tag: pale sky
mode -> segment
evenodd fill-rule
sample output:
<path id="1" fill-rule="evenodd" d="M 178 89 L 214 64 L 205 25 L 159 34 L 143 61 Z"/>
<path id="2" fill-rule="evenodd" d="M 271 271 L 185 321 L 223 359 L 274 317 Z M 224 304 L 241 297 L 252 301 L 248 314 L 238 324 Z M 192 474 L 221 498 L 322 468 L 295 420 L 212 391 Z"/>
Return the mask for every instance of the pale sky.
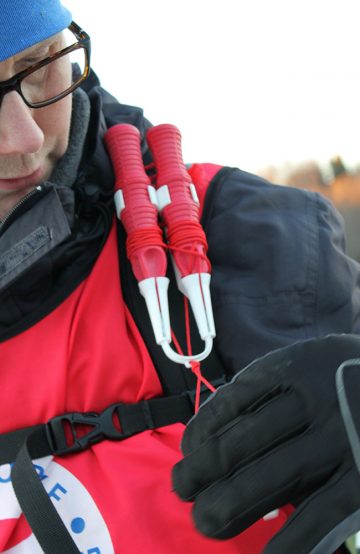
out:
<path id="1" fill-rule="evenodd" d="M 92 64 L 106 88 L 123 103 L 141 106 L 152 123 L 173 123 L 179 127 L 183 136 L 185 162 L 208 161 L 228 165 L 236 165 L 248 171 L 255 171 L 268 165 L 314 159 L 324 163 L 339 153 L 350 166 L 360 163 L 359 131 L 360 127 L 360 0 L 221 0 L 63 0 L 73 13 L 73 17 L 92 37 L 93 51 Z"/>

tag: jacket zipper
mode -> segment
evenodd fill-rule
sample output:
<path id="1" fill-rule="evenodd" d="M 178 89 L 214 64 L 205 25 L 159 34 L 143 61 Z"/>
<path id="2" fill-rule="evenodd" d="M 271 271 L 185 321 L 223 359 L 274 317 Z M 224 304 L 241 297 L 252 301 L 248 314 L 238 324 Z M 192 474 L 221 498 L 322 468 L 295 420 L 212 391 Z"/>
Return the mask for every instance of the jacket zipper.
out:
<path id="1" fill-rule="evenodd" d="M 39 185 L 32 190 L 19 200 L 19 201 L 8 213 L 2 221 L 0 221 L 0 232 L 2 231 L 4 227 L 12 217 L 17 210 L 30 198 L 36 194 L 37 194 L 43 190 L 43 186 Z"/>

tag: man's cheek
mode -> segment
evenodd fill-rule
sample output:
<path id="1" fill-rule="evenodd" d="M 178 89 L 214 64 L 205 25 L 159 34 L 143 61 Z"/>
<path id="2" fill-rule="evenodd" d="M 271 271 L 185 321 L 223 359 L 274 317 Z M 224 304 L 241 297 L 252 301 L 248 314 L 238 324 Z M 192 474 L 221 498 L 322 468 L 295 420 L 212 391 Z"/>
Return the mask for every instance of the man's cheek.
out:
<path id="1" fill-rule="evenodd" d="M 43 131 L 45 138 L 45 145 L 49 150 L 48 152 L 52 157 L 59 158 L 64 155 L 68 145 L 71 119 L 71 108 L 72 104 L 71 99 L 71 94 L 62 100 L 49 106 L 39 110 L 39 115 L 36 114 L 36 119 L 39 126 Z"/>

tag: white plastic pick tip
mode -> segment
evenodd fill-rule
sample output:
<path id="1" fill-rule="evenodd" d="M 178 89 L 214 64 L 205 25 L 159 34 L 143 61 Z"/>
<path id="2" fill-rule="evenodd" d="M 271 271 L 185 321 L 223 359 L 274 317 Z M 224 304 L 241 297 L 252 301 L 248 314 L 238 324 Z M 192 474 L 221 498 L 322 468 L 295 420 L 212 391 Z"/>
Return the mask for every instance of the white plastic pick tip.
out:
<path id="1" fill-rule="evenodd" d="M 188 299 L 197 324 L 198 330 L 201 337 L 204 340 L 209 337 L 214 338 L 216 334 L 210 292 L 210 283 L 211 277 L 209 273 L 196 273 L 194 274 L 190 274 L 182 278 L 178 281 L 179 289 Z"/>
<path id="2" fill-rule="evenodd" d="M 189 368 L 191 362 L 198 362 L 206 358 L 211 352 L 213 343 L 213 339 L 216 335 L 212 306 L 210 291 L 210 284 L 211 276 L 207 273 L 202 273 L 190 274 L 182 279 L 174 260 L 172 259 L 178 287 L 180 291 L 188 298 L 197 326 L 200 336 L 205 342 L 205 348 L 201 353 L 188 356 L 178 354 L 171 349 L 170 345 L 162 344 L 162 347 L 166 355 L 172 360 L 178 363 L 182 363 Z"/>
<path id="3" fill-rule="evenodd" d="M 170 323 L 168 302 L 167 289 L 168 291 L 169 279 L 166 277 L 153 277 L 142 280 L 138 283 L 140 291 L 145 300 L 150 318 L 155 337 L 156 343 L 160 345 L 165 342 L 169 343 L 171 340 Z"/>
<path id="4" fill-rule="evenodd" d="M 209 288 L 210 282 L 210 275 L 206 273 L 188 275 L 180 281 L 180 289 L 182 293 L 186 295 L 189 300 L 196 321 L 200 336 L 204 340 L 205 344 L 204 350 L 198 354 L 188 355 L 183 355 L 173 350 L 170 345 L 171 341 L 171 334 L 167 291 L 168 289 L 169 279 L 165 277 L 157 277 L 149 278 L 139 282 L 139 288 L 141 293 L 145 300 L 150 318 L 155 338 L 157 344 L 161 346 L 166 356 L 171 360 L 177 363 L 190 367 L 192 362 L 199 362 L 207 357 L 212 350 L 213 340 L 215 336 L 215 329 Z"/>

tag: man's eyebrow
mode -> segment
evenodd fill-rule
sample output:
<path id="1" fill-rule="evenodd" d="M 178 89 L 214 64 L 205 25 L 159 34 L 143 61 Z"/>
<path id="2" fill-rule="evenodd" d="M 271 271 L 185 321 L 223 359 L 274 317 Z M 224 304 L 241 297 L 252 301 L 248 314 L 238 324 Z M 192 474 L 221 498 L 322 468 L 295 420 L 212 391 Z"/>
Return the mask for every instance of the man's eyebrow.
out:
<path id="1" fill-rule="evenodd" d="M 44 52 L 48 50 L 50 46 L 50 43 L 46 44 L 42 43 L 41 45 L 38 45 L 32 49 L 29 49 L 25 54 L 24 52 L 22 57 L 30 57 L 39 53 L 40 53 Z"/>

